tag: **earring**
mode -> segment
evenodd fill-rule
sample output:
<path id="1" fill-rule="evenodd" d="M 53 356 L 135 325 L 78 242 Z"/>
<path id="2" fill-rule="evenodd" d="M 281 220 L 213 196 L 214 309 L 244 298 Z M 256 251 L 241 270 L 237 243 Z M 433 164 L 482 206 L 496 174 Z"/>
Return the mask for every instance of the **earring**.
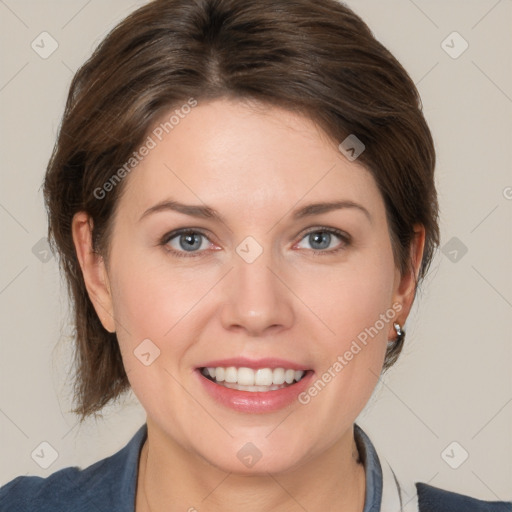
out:
<path id="1" fill-rule="evenodd" d="M 405 335 L 405 333 L 401 326 L 398 322 L 394 322 L 393 325 L 397 334 L 397 338 L 395 340 L 391 340 L 395 343 L 402 341 L 402 340 Z"/>

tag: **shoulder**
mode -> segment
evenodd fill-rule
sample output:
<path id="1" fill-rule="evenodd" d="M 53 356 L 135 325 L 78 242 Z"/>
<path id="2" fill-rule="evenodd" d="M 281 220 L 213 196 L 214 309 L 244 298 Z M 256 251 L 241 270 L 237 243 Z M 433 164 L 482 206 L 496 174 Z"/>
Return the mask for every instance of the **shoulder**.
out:
<path id="1" fill-rule="evenodd" d="M 427 484 L 418 482 L 416 486 L 419 508 L 420 512 L 458 512 L 462 511 L 469 512 L 512 512 L 512 502 L 496 501 L 491 502 L 479 500 L 468 496 L 452 492 L 431 486 Z"/>
<path id="2" fill-rule="evenodd" d="M 62 503 L 73 505 L 73 510 L 82 510 L 75 508 L 76 497 L 80 495 L 78 489 L 80 485 L 80 469 L 70 467 L 58 471 L 46 478 L 34 476 L 20 476 L 9 482 L 0 488 L 0 512 L 15 510 L 21 512 L 36 510 L 41 512 L 52 511 L 59 512 L 64 510 Z"/>
<path id="3" fill-rule="evenodd" d="M 0 488 L 0 512 L 31 512 L 36 510 L 40 512 L 91 512 L 111 512 L 117 510 L 129 510 L 134 508 L 134 503 L 139 453 L 147 432 L 144 424 L 126 446 L 116 453 L 85 468 L 69 467 L 59 470 L 47 477 L 29 476 L 20 476 L 12 480 Z"/>
<path id="4" fill-rule="evenodd" d="M 72 510 L 78 512 L 94 510 L 102 511 L 107 510 L 102 503 L 96 504 L 97 497 L 104 494 L 103 489 L 112 477 L 109 470 L 111 463 L 111 458 L 106 458 L 82 470 L 77 467 L 68 467 L 60 470 L 45 478 L 36 476 L 19 476 L 0 488 L 0 512 L 14 511 L 25 512 L 33 511 L 44 512 L 48 511 L 57 512 Z"/>

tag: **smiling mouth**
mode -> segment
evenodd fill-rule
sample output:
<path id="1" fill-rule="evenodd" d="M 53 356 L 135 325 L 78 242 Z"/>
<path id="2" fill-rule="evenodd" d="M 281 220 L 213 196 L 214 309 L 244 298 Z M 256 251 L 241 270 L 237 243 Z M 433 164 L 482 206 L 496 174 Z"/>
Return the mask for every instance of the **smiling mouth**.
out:
<path id="1" fill-rule="evenodd" d="M 205 367 L 199 368 L 201 374 L 209 380 L 219 385 L 227 388 L 241 391 L 258 392 L 264 392 L 277 390 L 292 386 L 303 379 L 310 370 L 297 370 L 282 368 L 267 368 L 253 369 L 245 367 Z"/>

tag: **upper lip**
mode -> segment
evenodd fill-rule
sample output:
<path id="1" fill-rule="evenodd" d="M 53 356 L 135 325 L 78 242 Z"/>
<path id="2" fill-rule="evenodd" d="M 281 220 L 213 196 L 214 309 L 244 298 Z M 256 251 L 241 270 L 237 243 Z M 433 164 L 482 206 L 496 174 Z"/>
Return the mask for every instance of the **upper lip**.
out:
<path id="1" fill-rule="evenodd" d="M 276 358 L 272 358 L 250 359 L 242 357 L 235 357 L 237 358 L 220 359 L 206 362 L 198 366 L 198 368 L 211 367 L 236 367 L 238 368 L 245 367 L 253 369 L 268 368 L 272 369 L 279 368 L 298 370 L 302 370 L 306 371 L 310 368 L 297 362 Z"/>

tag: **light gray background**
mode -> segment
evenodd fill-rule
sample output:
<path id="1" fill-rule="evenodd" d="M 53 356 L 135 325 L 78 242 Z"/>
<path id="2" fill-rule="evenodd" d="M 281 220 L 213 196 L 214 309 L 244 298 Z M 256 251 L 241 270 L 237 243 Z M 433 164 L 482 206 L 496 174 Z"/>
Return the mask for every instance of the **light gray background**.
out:
<path id="1" fill-rule="evenodd" d="M 512 499 L 512 157 L 511 147 L 512 119 L 512 2 L 508 0 L 354 0 L 347 2 L 369 25 L 377 37 L 398 57 L 417 84 L 423 99 L 424 111 L 433 133 L 438 154 L 437 179 L 441 207 L 442 247 L 454 236 L 456 245 L 438 254 L 407 326 L 408 344 L 397 366 L 384 379 L 358 421 L 398 473 L 416 480 L 488 500 Z M 132 393 L 121 405 L 107 408 L 104 420 L 90 420 L 80 429 L 70 410 L 70 367 L 71 329 L 67 315 L 67 301 L 54 258 L 45 262 L 44 242 L 46 223 L 40 184 L 54 142 L 71 77 L 110 28 L 143 2 L 84 0 L 47 1 L 0 0 L 1 67 L 0 71 L 1 147 L 0 225 L 1 229 L 0 301 L 1 327 L 0 386 L 0 485 L 21 474 L 47 475 L 70 464 L 84 467 L 122 448 L 145 419 L 145 413 Z M 54 54 L 43 60 L 30 46 L 43 30 L 49 32 L 59 45 Z M 37 465 L 30 454 L 45 440 L 59 455 L 47 470 Z M 447 54 L 441 43 L 456 30 L 470 45 L 456 60 Z M 452 53 L 461 48 L 461 39 L 448 40 Z M 456 469 L 449 467 L 461 462 L 465 449 L 470 457 Z M 469 250 L 462 256 L 461 243 Z"/>

